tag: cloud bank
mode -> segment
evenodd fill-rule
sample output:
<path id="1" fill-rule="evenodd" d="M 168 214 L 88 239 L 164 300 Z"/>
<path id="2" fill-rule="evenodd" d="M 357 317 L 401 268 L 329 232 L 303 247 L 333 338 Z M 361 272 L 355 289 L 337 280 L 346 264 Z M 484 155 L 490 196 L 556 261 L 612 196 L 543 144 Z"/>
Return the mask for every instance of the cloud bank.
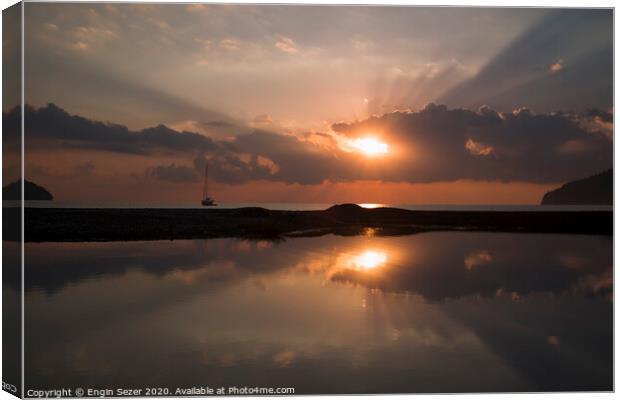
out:
<path id="1" fill-rule="evenodd" d="M 397 167 L 389 171 L 390 180 L 417 182 L 447 181 L 460 179 L 537 182 L 535 183 L 561 182 L 576 176 L 586 176 L 612 165 L 611 123 L 611 113 L 595 110 L 580 114 L 566 113 L 536 114 L 524 108 L 507 113 L 500 113 L 488 107 L 482 107 L 476 111 L 464 109 L 450 109 L 442 105 L 430 104 L 418 112 L 392 113 L 351 124 L 335 124 L 332 129 L 351 138 L 377 131 L 385 141 L 403 149 L 403 156 Z"/>
<path id="2" fill-rule="evenodd" d="M 121 125 L 91 120 L 70 114 L 57 106 L 50 104 L 40 108 L 26 107 L 26 149 L 47 152 L 58 150 L 82 152 L 94 151 L 109 155 L 135 156 L 152 160 L 151 167 L 144 171 L 145 178 L 184 183 L 199 182 L 205 163 L 209 162 L 211 177 L 221 183 L 242 183 L 260 180 L 288 183 L 311 184 L 365 180 L 418 183 L 453 181 L 463 179 L 485 181 L 548 183 L 562 182 L 595 173 L 612 166 L 613 157 L 611 135 L 613 124 L 611 113 L 599 110 L 577 113 L 536 114 L 526 109 L 509 112 L 498 112 L 488 107 L 482 107 L 478 110 L 450 109 L 442 105 L 430 104 L 421 110 L 413 112 L 395 112 L 355 122 L 333 124 L 331 132 L 315 132 L 297 136 L 257 130 L 225 140 L 216 140 L 202 133 L 175 130 L 163 125 L 135 131 Z M 372 135 L 389 144 L 390 151 L 386 156 L 370 157 L 347 150 L 341 144 L 349 140 Z M 6 141 L 19 137 L 19 109 L 3 114 Z M 162 161 L 173 156 L 176 162 Z"/>

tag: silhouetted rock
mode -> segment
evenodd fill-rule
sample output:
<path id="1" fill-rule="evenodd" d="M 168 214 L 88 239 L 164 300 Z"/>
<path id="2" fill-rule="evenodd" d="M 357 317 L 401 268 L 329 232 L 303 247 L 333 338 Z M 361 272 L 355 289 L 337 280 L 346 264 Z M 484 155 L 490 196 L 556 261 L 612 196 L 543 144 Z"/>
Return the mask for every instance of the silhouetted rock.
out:
<path id="1" fill-rule="evenodd" d="M 45 188 L 27 180 L 24 180 L 24 200 L 53 200 L 53 195 L 47 190 Z M 21 200 L 21 180 L 19 180 L 9 184 L 3 188 L 3 200 Z"/>
<path id="2" fill-rule="evenodd" d="M 326 211 L 334 214 L 351 215 L 356 215 L 363 211 L 362 207 L 356 204 L 350 203 L 340 204 L 329 207 Z"/>
<path id="3" fill-rule="evenodd" d="M 258 207 L 245 207 L 243 208 L 239 208 L 234 210 L 235 212 L 235 216 L 242 217 L 268 217 L 269 215 L 269 210 L 264 208 Z"/>
<path id="4" fill-rule="evenodd" d="M 399 235 L 430 231 L 467 230 L 478 231 L 559 233 L 596 234 L 611 235 L 613 231 L 613 215 L 610 211 L 416 211 L 393 208 L 364 209 L 349 205 L 333 207 L 323 211 L 301 211 L 263 210 L 259 208 L 235 209 L 120 209 L 51 208 L 25 207 L 25 241 L 101 241 L 199 239 L 223 237 L 257 238 L 275 240 L 290 236 L 316 236 L 328 234 L 349 235 L 368 234 L 370 227 L 373 235 Z M 4 223 L 19 226 L 21 219 L 21 208 L 4 207 Z M 4 240 L 22 240 L 19 231 L 4 231 Z"/>
<path id="5" fill-rule="evenodd" d="M 599 174 L 583 179 L 567 183 L 559 188 L 546 193 L 543 197 L 541 204 L 546 205 L 613 205 L 613 170 L 610 169 Z"/>

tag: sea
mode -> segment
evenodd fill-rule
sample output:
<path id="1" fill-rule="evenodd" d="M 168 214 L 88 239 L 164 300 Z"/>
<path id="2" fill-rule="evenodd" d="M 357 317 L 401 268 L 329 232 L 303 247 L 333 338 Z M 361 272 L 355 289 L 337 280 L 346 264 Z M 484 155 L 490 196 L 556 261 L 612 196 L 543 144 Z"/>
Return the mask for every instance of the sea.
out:
<path id="1" fill-rule="evenodd" d="M 403 236 L 324 236 L 271 241 L 232 239 L 117 242 L 25 243 L 25 383 L 27 388 L 149 388 L 170 396 L 180 389 L 219 388 L 293 390 L 295 394 L 321 394 L 585 391 L 613 390 L 613 245 L 612 236 L 479 232 L 428 232 Z M 20 270 L 8 271 L 11 248 L 18 258 L 19 244 L 5 242 L 3 301 L 9 308 L 22 302 Z"/>

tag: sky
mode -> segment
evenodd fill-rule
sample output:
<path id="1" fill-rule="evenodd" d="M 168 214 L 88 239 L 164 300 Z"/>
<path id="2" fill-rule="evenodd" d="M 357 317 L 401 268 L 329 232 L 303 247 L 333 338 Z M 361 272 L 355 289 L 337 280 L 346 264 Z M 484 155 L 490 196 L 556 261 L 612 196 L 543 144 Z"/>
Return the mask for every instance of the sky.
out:
<path id="1" fill-rule="evenodd" d="M 202 171 L 209 162 L 212 196 L 223 202 L 358 202 L 448 204 L 538 203 L 546 191 L 562 183 L 602 171 L 612 166 L 613 96 L 613 23 L 611 10 L 570 10 L 535 8 L 426 8 L 420 7 L 161 4 L 74 4 L 26 3 L 25 16 L 26 177 L 47 187 L 59 200 L 142 201 L 199 201 L 202 191 Z M 5 124 L 18 126 L 10 101 L 3 106 Z M 10 57 L 18 47 L 4 36 L 3 53 Z"/>

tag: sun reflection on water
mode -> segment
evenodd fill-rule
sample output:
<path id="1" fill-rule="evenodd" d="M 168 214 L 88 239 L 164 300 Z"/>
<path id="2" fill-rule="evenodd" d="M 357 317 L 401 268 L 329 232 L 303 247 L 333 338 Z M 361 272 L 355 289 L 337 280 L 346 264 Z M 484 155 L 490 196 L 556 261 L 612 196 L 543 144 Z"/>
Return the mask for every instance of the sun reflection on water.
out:
<path id="1" fill-rule="evenodd" d="M 377 247 L 369 247 L 366 246 L 353 249 L 349 252 L 344 252 L 340 253 L 335 261 L 327 265 L 323 264 L 324 268 L 323 272 L 328 280 L 336 282 L 346 282 L 355 283 L 359 280 L 372 279 L 377 279 L 384 275 L 387 271 L 388 261 L 391 257 L 390 253 L 385 248 Z"/>
<path id="2" fill-rule="evenodd" d="M 387 256 L 385 252 L 383 252 L 372 250 L 368 250 L 354 257 L 353 263 L 356 269 L 363 270 L 371 270 L 381 266 L 385 264 L 387 260 Z"/>

